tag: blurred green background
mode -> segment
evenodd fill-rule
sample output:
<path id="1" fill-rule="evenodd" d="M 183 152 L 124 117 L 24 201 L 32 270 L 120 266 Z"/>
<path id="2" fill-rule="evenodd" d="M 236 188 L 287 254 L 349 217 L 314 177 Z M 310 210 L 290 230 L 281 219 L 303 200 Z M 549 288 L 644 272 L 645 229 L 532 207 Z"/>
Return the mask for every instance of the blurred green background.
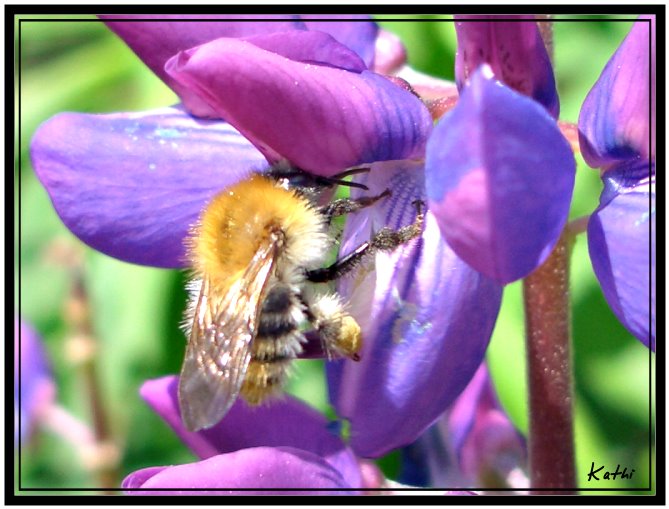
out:
<path id="1" fill-rule="evenodd" d="M 177 99 L 121 41 L 92 16 L 77 22 L 55 17 L 43 22 L 24 16 L 20 24 L 20 152 L 20 211 L 21 239 L 17 239 L 20 259 L 21 315 L 41 333 L 53 366 L 60 404 L 82 421 L 91 422 L 85 380 L 67 345 L 74 331 L 64 312 L 72 291 L 72 271 L 53 253 L 71 249 L 81 253 L 95 339 L 98 343 L 97 376 L 111 434 L 120 449 L 120 477 L 142 467 L 190 462 L 194 457 L 139 397 L 138 390 L 144 380 L 178 372 L 185 344 L 179 325 L 185 301 L 183 272 L 129 265 L 96 252 L 81 244 L 60 222 L 31 168 L 28 153 L 31 135 L 39 124 L 60 111 L 99 112 L 142 110 L 173 104 Z M 581 487 L 631 488 L 648 486 L 649 445 L 649 352 L 619 324 L 604 300 L 589 263 L 585 235 L 576 241 L 572 265 L 572 279 L 577 463 L 579 480 L 584 480 L 592 462 L 614 469 L 616 464 L 636 469 L 634 479 L 590 484 L 581 481 Z M 561 101 L 561 120 L 576 122 L 582 100 L 630 27 L 630 23 L 592 17 L 588 23 L 559 22 L 554 25 L 555 66 Z M 524 360 L 524 327 L 520 283 L 508 285 L 488 357 L 500 399 L 520 430 L 527 430 L 526 386 Z M 22 449 L 21 487 L 97 488 L 100 479 L 76 457 L 71 446 L 53 434 L 40 431 Z M 390 16 L 378 17 L 380 25 L 400 36 L 408 49 L 409 63 L 418 70 L 452 80 L 456 36 L 449 17 L 429 17 L 427 22 L 392 21 Z M 330 412 L 321 361 L 300 361 L 288 390 L 325 412 Z M 579 164 L 572 218 L 587 214 L 596 208 L 601 185 L 597 172 Z M 396 452 L 381 462 L 390 476 L 398 470 Z"/>

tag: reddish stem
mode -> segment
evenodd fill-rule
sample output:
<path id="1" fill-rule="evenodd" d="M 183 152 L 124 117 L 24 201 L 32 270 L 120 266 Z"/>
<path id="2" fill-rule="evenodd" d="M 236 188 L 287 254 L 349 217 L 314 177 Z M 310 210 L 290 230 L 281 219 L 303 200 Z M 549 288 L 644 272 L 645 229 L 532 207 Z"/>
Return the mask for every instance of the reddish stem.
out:
<path id="1" fill-rule="evenodd" d="M 569 265 L 571 236 L 563 234 L 554 250 L 545 263 L 523 281 L 526 316 L 526 337 L 528 362 L 529 412 L 529 458 L 532 488 L 551 490 L 547 491 L 536 490 L 536 494 L 574 494 L 576 485 L 574 455 L 570 339 Z"/>

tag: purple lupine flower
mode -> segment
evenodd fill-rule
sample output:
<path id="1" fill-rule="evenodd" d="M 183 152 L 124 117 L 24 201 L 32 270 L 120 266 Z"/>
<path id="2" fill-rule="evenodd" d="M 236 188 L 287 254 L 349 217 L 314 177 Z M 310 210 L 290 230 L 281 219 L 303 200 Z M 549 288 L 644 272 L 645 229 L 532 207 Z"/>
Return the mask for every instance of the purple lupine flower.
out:
<path id="1" fill-rule="evenodd" d="M 453 250 L 475 269 L 504 284 L 526 276 L 547 259 L 567 220 L 575 178 L 575 163 L 570 147 L 552 117 L 538 103 L 499 84 L 486 66 L 477 71 L 464 89 L 455 108 L 445 115 L 435 129 L 429 141 L 426 164 L 426 176 L 430 208 L 437 218 L 442 233 Z"/>
<path id="2" fill-rule="evenodd" d="M 559 107 L 552 70 L 535 23 L 510 24 L 499 31 L 490 27 L 491 23 L 476 22 L 459 33 L 490 32 L 482 39 L 462 43 L 476 55 L 490 56 L 501 78 L 541 103 L 535 102 L 493 82 L 484 70 L 469 76 L 470 67 L 479 64 L 474 58 L 460 58 L 458 69 L 463 92 L 457 109 L 430 136 L 424 173 L 420 165 L 412 171 L 397 166 L 395 171 L 374 172 L 359 180 L 372 189 L 390 188 L 395 196 L 386 203 L 348 219 L 342 250 L 345 254 L 372 230 L 405 224 L 414 218 L 412 200 L 426 197 L 430 207 L 422 240 L 389 255 L 377 254 L 375 273 L 364 269 L 339 284 L 338 291 L 351 297 L 353 315 L 367 326 L 361 365 L 338 363 L 328 365 L 331 397 L 339 413 L 351 421 L 353 449 L 362 456 L 375 456 L 415 439 L 433 419 L 449 405 L 473 375 L 481 360 L 499 307 L 500 289 L 492 280 L 504 284 L 524 276 L 542 264 L 554 246 L 567 219 L 575 175 L 574 156 L 551 115 L 557 116 Z M 435 385 L 440 369 L 454 374 Z M 407 419 L 415 407 L 423 408 L 420 419 Z M 447 243 L 435 242 L 437 224 Z M 371 367 L 379 362 L 386 366 L 385 373 Z M 460 257 L 475 269 L 468 273 Z M 466 323 L 478 326 L 465 333 Z"/>
<path id="3" fill-rule="evenodd" d="M 575 174 L 573 155 L 552 117 L 544 107 L 493 81 L 483 69 L 471 77 L 471 84 L 464 88 L 457 108 L 440 123 L 429 139 L 425 170 L 421 164 L 402 163 L 393 165 L 393 170 L 375 171 L 360 179 L 372 190 L 392 189 L 394 198 L 348 219 L 341 251 L 346 253 L 381 227 L 409 224 L 416 214 L 411 201 L 426 198 L 430 205 L 422 238 L 390 254 L 376 254 L 376 272 L 365 268 L 339 282 L 338 291 L 349 297 L 353 314 L 362 323 L 366 338 L 360 365 L 338 362 L 328 364 L 330 396 L 339 414 L 351 421 L 351 444 L 357 454 L 373 457 L 415 440 L 454 400 L 469 381 L 482 360 L 499 307 L 500 284 L 522 277 L 541 264 L 553 247 L 567 218 Z M 532 86 L 538 97 L 554 97 L 545 103 L 557 114 L 557 102 L 550 64 L 546 70 L 546 59 L 540 58 L 540 65 L 530 69 L 528 75 L 550 74 L 550 79 L 537 79 L 543 88 Z M 536 52 L 536 39 L 524 37 Z M 528 52 L 513 56 L 522 64 Z"/>
<path id="4" fill-rule="evenodd" d="M 364 61 L 325 33 L 294 30 L 239 38 L 219 38 L 182 51 L 165 62 L 165 75 L 208 105 L 210 115 L 230 122 L 195 120 L 178 107 L 142 113 L 105 115 L 61 114 L 43 125 L 36 134 L 31 147 L 34 165 L 65 225 L 92 247 L 126 261 L 163 267 L 178 267 L 184 264 L 183 239 L 204 205 L 222 189 L 281 159 L 313 173 L 327 176 L 359 163 L 375 163 L 366 179 L 372 194 L 391 188 L 394 197 L 351 218 L 344 234 L 343 255 L 383 226 L 397 227 L 411 223 L 416 213 L 412 201 L 425 198 L 425 176 L 420 162 L 432 124 L 426 109 L 413 94 L 365 68 Z M 501 287 L 462 262 L 441 238 L 434 216 L 428 212 L 422 238 L 390 254 L 376 254 L 377 272 L 362 271 L 339 284 L 363 328 L 365 343 L 362 362 L 354 367 L 341 361 L 329 369 L 331 396 L 340 415 L 351 420 L 351 445 L 359 456 L 377 456 L 415 439 L 450 405 L 472 377 L 483 357 L 500 305 Z M 126 34 L 140 55 L 150 51 L 152 37 L 130 30 Z M 187 40 L 183 25 L 173 35 Z M 158 26 L 155 32 L 164 38 L 165 28 Z"/>
<path id="5" fill-rule="evenodd" d="M 175 432 L 197 457 L 198 461 L 182 465 L 150 467 L 129 474 L 121 484 L 128 494 L 141 495 L 209 495 L 218 494 L 257 495 L 356 495 L 368 490 L 392 487 L 394 483 L 385 479 L 378 469 L 357 458 L 350 448 L 346 446 L 323 416 L 298 399 L 288 396 L 264 406 L 253 408 L 238 402 L 231 409 L 225 419 L 210 429 L 192 433 L 184 427 L 180 414 L 177 391 L 178 377 L 169 376 L 146 382 L 140 390 L 141 396 L 151 407 Z M 472 495 L 472 492 L 444 491 L 444 495 Z M 290 491 L 289 488 L 300 488 L 306 491 Z"/>
<path id="6" fill-rule="evenodd" d="M 339 361 L 328 363 L 327 369 L 331 399 L 339 415 L 349 420 L 351 427 L 351 447 L 362 457 L 375 457 L 413 441 L 451 404 L 468 383 L 483 359 L 501 303 L 501 286 L 472 269 L 454 254 L 441 237 L 433 215 L 428 210 L 422 236 L 390 253 L 376 253 L 375 267 L 363 266 L 356 273 L 341 278 L 337 290 L 349 299 L 351 312 L 364 330 L 364 341 L 360 363 L 350 363 Z M 345 254 L 370 237 L 371 233 L 387 226 L 394 228 L 411 223 L 417 213 L 412 201 L 425 198 L 424 170 L 421 163 L 411 162 L 380 163 L 358 181 L 367 185 L 373 194 L 389 188 L 394 194 L 376 206 L 349 217 L 343 237 L 341 253 Z"/>
<path id="7" fill-rule="evenodd" d="M 46 188 L 62 221 L 82 240 L 95 249 L 125 261 L 162 267 L 182 267 L 185 262 L 183 240 L 205 204 L 220 190 L 268 166 L 264 154 L 273 162 L 283 157 L 302 169 L 331 174 L 356 164 L 386 159 L 402 159 L 422 152 L 431 124 L 427 111 L 416 97 L 370 71 L 348 70 L 335 65 L 352 52 L 334 40 L 315 35 L 325 44 L 314 48 L 314 57 L 308 55 L 310 46 L 298 47 L 300 37 L 313 44 L 314 32 L 296 31 L 287 33 L 284 45 L 280 36 L 270 42 L 280 53 L 300 48 L 303 58 L 324 63 L 330 51 L 332 64 L 301 63 L 238 39 L 219 39 L 179 55 L 170 66 L 173 76 L 210 100 L 212 110 L 226 112 L 228 122 L 196 120 L 177 107 L 147 112 L 105 115 L 61 114 L 43 124 L 32 139 L 31 154 L 36 173 Z M 262 152 L 258 151 L 237 129 L 245 132 Z M 266 46 L 274 33 L 262 38 Z M 223 75 L 236 78 L 222 80 Z"/>
<path id="8" fill-rule="evenodd" d="M 529 487 L 529 482 L 524 472 L 527 461 L 527 450 L 524 440 L 508 418 L 497 399 L 487 367 L 484 363 L 467 387 L 462 393 L 445 418 L 438 423 L 443 435 L 447 438 L 455 455 L 465 486 L 504 487 L 524 489 Z"/>
<path id="9" fill-rule="evenodd" d="M 162 267 L 178 267 L 184 264 L 183 239 L 202 208 L 219 190 L 268 165 L 260 152 L 272 162 L 284 157 L 300 168 L 327 175 L 359 163 L 422 157 L 431 123 L 427 110 L 414 95 L 373 72 L 366 71 L 344 46 L 315 32 L 294 31 L 245 39 L 222 38 L 179 53 L 166 64 L 169 75 L 207 101 L 213 112 L 231 122 L 194 120 L 177 107 L 136 114 L 92 115 L 62 114 L 44 124 L 36 134 L 31 147 L 34 166 L 64 223 L 88 245 L 123 260 Z M 368 318 L 368 358 L 362 363 L 369 372 L 367 396 L 388 394 L 377 402 L 395 401 L 408 413 L 401 431 L 394 433 L 386 416 L 393 406 L 379 407 L 371 419 L 359 423 L 347 406 L 341 408 L 353 421 L 354 442 L 376 434 L 375 443 L 360 447 L 360 454 L 377 455 L 413 439 L 458 395 L 480 363 L 498 310 L 501 288 L 464 266 L 442 242 L 432 220 L 428 218 L 428 233 L 424 235 L 425 255 L 417 274 L 427 285 L 423 291 L 413 279 L 410 261 L 418 259 L 423 248 L 412 248 L 412 257 L 395 256 L 395 260 L 408 262 L 393 279 L 385 281 L 376 293 L 375 306 L 388 305 L 388 310 L 377 309 L 383 321 L 381 330 Z M 390 207 L 423 196 L 423 181 L 407 188 L 398 175 L 391 186 L 399 199 L 389 203 L 376 219 L 369 221 L 367 233 L 345 243 L 367 241 L 371 231 L 388 222 Z M 429 392 L 441 378 L 443 359 L 453 374 L 433 398 Z M 409 204 L 391 226 L 411 221 L 413 209 Z M 360 388 L 348 380 L 345 392 L 335 380 L 333 392 L 352 394 Z M 298 42 L 320 42 L 309 57 L 309 47 Z M 460 303 L 443 315 L 446 300 Z M 424 306 L 427 311 L 414 320 L 415 308 Z M 433 276 L 437 259 L 443 278 Z M 425 363 L 432 367 L 413 375 Z M 396 332 L 381 338 L 388 327 Z M 383 351 L 396 344 L 398 348 L 392 353 Z M 310 63 L 289 59 L 293 55 Z M 405 332 L 406 343 L 397 340 Z M 386 171 L 378 166 L 371 173 Z M 266 50 L 273 46 L 280 54 Z M 477 324 L 472 330 L 467 320 Z M 415 351 L 403 360 L 404 353 Z M 442 344 L 444 337 L 454 338 Z"/>
<path id="10" fill-rule="evenodd" d="M 250 38 L 244 41 L 235 39 L 219 39 L 181 53 L 165 65 L 173 77 L 208 99 L 209 104 L 240 131 L 273 163 L 285 158 L 303 170 L 320 175 L 331 175 L 351 166 L 383 160 L 405 159 L 421 155 L 431 127 L 428 112 L 416 97 L 382 77 L 361 67 L 362 62 L 339 61 L 345 48 L 332 40 L 328 46 L 331 53 L 330 65 L 341 64 L 347 67 L 334 67 L 304 63 L 315 60 L 326 63 L 320 33 L 287 32 L 281 37 L 275 35 Z M 314 48 L 318 54 L 310 57 L 304 44 L 315 43 L 316 35 L 321 41 Z M 271 45 L 280 55 L 255 46 L 256 41 L 265 48 Z M 290 60 L 293 55 L 300 60 Z"/>
<path id="11" fill-rule="evenodd" d="M 461 93 L 457 106 L 443 117 L 433 132 L 428 145 L 426 167 L 428 201 L 442 233 L 453 250 L 475 269 L 503 284 L 522 278 L 543 263 L 556 243 L 567 220 L 575 178 L 575 161 L 569 145 L 562 135 L 554 118 L 559 110 L 552 70 L 535 23 L 531 21 L 501 23 L 477 21 L 456 23 L 459 43 L 456 69 Z"/>
<path id="12" fill-rule="evenodd" d="M 456 487 L 505 488 L 526 489 L 529 483 L 523 470 L 527 461 L 527 452 L 523 438 L 514 427 L 497 400 L 486 365 L 482 364 L 468 385 L 447 412 L 413 443 L 401 449 L 401 461 L 400 481 L 409 484 L 438 487 L 447 486 Z"/>
<path id="13" fill-rule="evenodd" d="M 357 494 L 362 482 L 360 466 L 354 454 L 329 428 L 325 418 L 305 404 L 294 398 L 288 396 L 271 404 L 253 408 L 238 401 L 220 423 L 208 430 L 192 433 L 183 426 L 179 410 L 177 391 L 178 377 L 170 376 L 146 382 L 141 389 L 141 395 L 147 402 L 173 429 L 181 439 L 198 457 L 199 461 L 183 465 L 146 468 L 130 474 L 121 486 L 133 494 L 168 494 L 197 495 L 220 494 Z M 310 488 L 314 491 L 295 492 L 271 491 L 276 488 Z M 258 491 L 234 491 L 253 488 Z M 160 488 L 171 489 L 166 492 Z M 196 489 L 191 491 L 182 488 Z"/>
<path id="14" fill-rule="evenodd" d="M 378 28 L 371 20 L 364 21 L 369 16 L 350 16 L 359 20 L 353 23 L 318 22 L 319 16 L 277 15 L 100 15 L 110 29 L 122 38 L 155 74 L 178 94 L 184 105 L 191 114 L 201 117 L 218 117 L 209 104 L 188 88 L 180 85 L 164 68 L 166 61 L 179 52 L 222 37 L 240 38 L 279 32 L 315 30 L 331 34 L 336 40 L 357 53 L 370 68 L 374 61 L 374 42 Z M 147 21 L 139 22 L 131 22 L 138 17 Z"/>
<path id="15" fill-rule="evenodd" d="M 376 23 L 372 21 L 370 15 L 324 15 L 313 14 L 299 16 L 305 26 L 309 30 L 324 32 L 330 34 L 336 40 L 352 50 L 363 60 L 368 68 L 383 72 L 377 68 L 376 59 L 379 53 L 378 42 L 378 37 L 382 32 Z M 395 47 L 391 48 L 385 47 L 381 53 L 385 56 L 399 52 L 400 48 Z M 368 42 L 374 41 L 373 45 Z"/>
<path id="16" fill-rule="evenodd" d="M 488 64 L 499 81 L 520 93 L 533 99 L 545 107 L 554 118 L 559 117 L 559 100 L 550 59 L 533 16 L 529 15 L 505 16 L 505 19 L 515 19 L 515 21 L 491 21 L 491 16 L 477 15 L 455 15 L 455 25 L 458 41 L 455 65 L 456 82 L 461 90 L 482 64 Z"/>
<path id="17" fill-rule="evenodd" d="M 645 345 L 655 351 L 655 131 L 655 18 L 640 18 L 607 64 L 585 100 L 579 116 L 580 143 L 584 158 L 589 165 L 601 169 L 604 186 L 598 207 L 591 216 L 588 225 L 588 245 L 593 268 L 609 305 L 622 324 Z"/>
<path id="18" fill-rule="evenodd" d="M 42 409 L 52 403 L 55 398 L 55 388 L 46 354 L 39 337 L 35 330 L 22 320 L 15 318 L 14 351 L 14 396 L 15 440 L 25 440 L 29 435 L 36 418 Z"/>
<path id="19" fill-rule="evenodd" d="M 220 190 L 271 163 L 284 158 L 303 169 L 326 176 L 358 163 L 423 158 L 431 123 L 425 108 L 412 94 L 364 68 L 366 64 L 351 51 L 322 33 L 297 30 L 255 36 L 252 29 L 245 39 L 221 38 L 184 50 L 164 63 L 166 75 L 206 103 L 212 115 L 231 122 L 194 120 L 177 107 L 138 114 L 93 115 L 61 114 L 39 128 L 31 147 L 35 168 L 66 225 L 90 246 L 125 261 L 165 267 L 184 265 L 183 238 L 203 206 Z M 351 420 L 352 446 L 360 456 L 377 456 L 413 440 L 449 406 L 469 381 L 482 360 L 500 305 L 502 287 L 465 265 L 442 240 L 432 214 L 428 213 L 423 238 L 391 254 L 377 254 L 376 265 L 385 269 L 365 276 L 359 286 L 360 273 L 339 285 L 362 325 L 366 344 L 361 363 L 352 367 L 341 361 L 329 370 L 331 396 L 340 415 Z M 352 217 L 345 231 L 342 254 L 369 239 L 372 231 L 409 224 L 416 214 L 412 201 L 425 198 L 425 183 L 421 163 L 375 164 L 368 178 L 371 194 L 389 188 L 395 195 L 380 207 Z M 140 56 L 149 54 L 156 37 L 165 37 L 165 27 L 148 23 L 148 34 L 127 28 L 124 33 Z M 174 36 L 188 41 L 188 23 L 177 23 Z M 168 57 L 159 52 L 160 64 Z"/>

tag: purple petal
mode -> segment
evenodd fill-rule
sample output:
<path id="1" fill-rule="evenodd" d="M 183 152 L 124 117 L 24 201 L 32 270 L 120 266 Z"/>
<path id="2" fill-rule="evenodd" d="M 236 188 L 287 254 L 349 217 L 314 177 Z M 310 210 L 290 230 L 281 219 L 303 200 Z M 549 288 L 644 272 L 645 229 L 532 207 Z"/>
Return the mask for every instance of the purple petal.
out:
<path id="1" fill-rule="evenodd" d="M 230 121 L 272 161 L 285 158 L 298 167 L 316 174 L 328 176 L 357 164 L 382 160 L 410 158 L 421 154 L 431 127 L 430 115 L 419 99 L 382 77 L 367 71 L 360 74 L 329 67 L 295 62 L 261 49 L 248 42 L 234 39 L 221 39 L 184 52 L 168 62 L 167 69 L 174 77 L 200 94 L 222 116 Z"/>
<path id="2" fill-rule="evenodd" d="M 359 73 L 367 69 L 366 65 L 354 51 L 336 41 L 331 35 L 321 32 L 310 32 L 294 31 L 292 32 L 280 32 L 250 37 L 243 39 L 262 49 L 283 56 L 291 60 L 319 65 L 327 65 Z"/>
<path id="3" fill-rule="evenodd" d="M 390 253 L 377 253 L 375 263 L 379 270 L 373 271 L 365 265 L 353 275 L 342 278 L 338 290 L 349 299 L 349 308 L 362 327 L 364 339 L 360 362 L 340 361 L 328 363 L 330 397 L 339 415 L 351 421 L 351 445 L 357 454 L 364 457 L 374 457 L 413 441 L 451 404 L 473 376 L 483 358 L 500 305 L 501 287 L 470 268 L 451 251 L 442 239 L 432 214 L 428 212 L 422 237 Z M 385 225 L 394 228 L 411 223 L 415 214 L 412 202 L 424 194 L 423 169 L 403 163 L 391 168 L 373 167 L 366 181 L 371 195 L 390 188 L 394 194 L 372 208 L 348 217 L 341 253 L 349 252 Z"/>
<path id="4" fill-rule="evenodd" d="M 375 52 L 373 70 L 381 74 L 391 74 L 397 71 L 406 63 L 407 57 L 406 49 L 400 38 L 392 33 L 385 30 L 379 30 L 378 36 L 376 40 Z"/>
<path id="5" fill-rule="evenodd" d="M 450 411 L 447 420 L 441 421 L 445 435 L 451 438 L 451 446 L 459 461 L 460 467 L 468 485 L 478 486 L 484 483 L 488 488 L 492 477 L 497 479 L 500 484 L 509 483 L 512 472 L 518 472 L 526 463 L 527 452 L 522 438 L 502 409 L 495 394 L 487 369 L 483 363 L 467 387 L 462 393 Z M 526 488 L 526 485 L 510 485 L 514 488 Z"/>
<path id="6" fill-rule="evenodd" d="M 441 119 L 429 141 L 426 162 L 426 175 L 429 203 L 444 236 L 453 250 L 475 269 L 502 283 L 508 283 L 526 276 L 542 263 L 553 248 L 567 219 L 575 178 L 575 162 L 570 147 L 553 119 L 534 101 L 501 85 L 484 68 L 473 76 L 470 86 L 463 91 L 457 106 Z"/>
<path id="7" fill-rule="evenodd" d="M 559 102 L 551 62 L 533 16 L 511 16 L 519 21 L 499 21 L 489 16 L 471 16 L 455 15 L 458 49 L 456 55 L 456 79 L 461 89 L 480 65 L 487 64 L 491 67 L 497 79 L 524 95 L 529 96 L 544 106 L 555 119 L 559 116 Z"/>
<path id="8" fill-rule="evenodd" d="M 20 421 L 15 423 L 15 431 L 19 436 L 21 440 L 26 440 L 36 415 L 41 408 L 51 403 L 55 396 L 55 388 L 45 350 L 41 343 L 41 339 L 32 327 L 17 318 L 15 322 L 14 335 L 14 397 L 15 419 L 18 419 L 20 411 Z"/>
<path id="9" fill-rule="evenodd" d="M 169 86 L 179 95 L 190 112 L 198 116 L 214 116 L 210 107 L 187 89 L 181 86 L 164 71 L 165 62 L 178 52 L 221 37 L 243 37 L 274 32 L 284 32 L 290 30 L 306 30 L 304 25 L 295 15 L 125 15 L 100 15 L 110 29 L 120 36 L 141 59 Z M 248 21 L 259 17 L 264 19 L 273 18 L 277 21 Z M 161 20 L 141 22 L 133 20 L 138 18 Z"/>
<path id="10" fill-rule="evenodd" d="M 368 68 L 374 66 L 375 46 L 375 42 L 379 29 L 376 23 L 371 20 L 370 16 L 366 15 L 301 15 L 299 19 L 302 19 L 309 30 L 326 32 L 334 37 L 337 41 L 351 49 L 360 56 Z M 340 21 L 321 21 L 322 17 L 329 20 L 337 19 Z"/>
<path id="11" fill-rule="evenodd" d="M 656 289 L 655 282 L 656 240 L 655 219 L 655 184 L 654 169 L 645 162 L 637 162 L 605 173 L 605 188 L 598 208 L 591 217 L 588 226 L 588 237 L 589 251 L 594 270 L 609 305 L 622 324 L 641 342 L 655 351 L 655 303 Z M 645 174 L 645 179 L 639 178 Z"/>
<path id="12" fill-rule="evenodd" d="M 184 239 L 190 226 L 195 222 L 202 208 L 219 190 L 268 165 L 261 154 L 231 126 L 222 122 L 197 121 L 174 107 L 149 112 L 101 115 L 65 113 L 55 116 L 40 127 L 33 138 L 31 146 L 32 162 L 38 177 L 49 193 L 56 210 L 67 227 L 88 245 L 104 253 L 128 262 L 161 267 L 180 267 L 185 265 Z"/>
<path id="13" fill-rule="evenodd" d="M 236 402 L 223 420 L 213 428 L 195 433 L 186 430 L 180 416 L 177 394 L 178 377 L 165 377 L 160 379 L 148 381 L 142 386 L 141 395 L 154 410 L 170 425 L 185 444 L 201 458 L 206 458 L 222 453 L 231 452 L 240 449 L 262 446 L 287 446 L 299 448 L 321 456 L 342 474 L 350 486 L 361 486 L 360 469 L 355 457 L 339 438 L 328 430 L 326 418 L 298 400 L 288 396 L 279 401 L 257 407 L 250 407 L 241 400 Z"/>
<path id="14" fill-rule="evenodd" d="M 219 455 L 195 463 L 166 467 L 154 467 L 138 471 L 128 476 L 121 485 L 129 494 L 148 495 L 221 495 L 225 494 L 246 495 L 306 495 L 327 494 L 344 495 L 357 493 L 337 490 L 350 488 L 338 472 L 329 464 L 315 454 L 290 447 L 257 447 Z M 315 491 L 290 492 L 273 490 L 287 488 L 312 489 Z"/>
<path id="15" fill-rule="evenodd" d="M 600 167 L 610 165 L 613 161 L 628 160 L 639 156 L 643 159 L 649 160 L 655 157 L 655 28 L 653 20 L 651 33 L 651 21 L 646 19 L 637 21 L 619 48 L 607 64 L 599 78 L 584 101 L 579 117 L 580 143 L 583 157 L 591 167 Z M 652 113 L 649 119 L 649 109 Z"/>
<path id="16" fill-rule="evenodd" d="M 126 490 L 141 489 L 144 484 L 156 475 L 171 467 L 165 466 L 166 467 L 159 466 L 161 467 L 149 467 L 134 472 L 128 475 L 122 482 L 121 487 Z"/>
<path id="17" fill-rule="evenodd" d="M 447 435 L 449 438 L 454 450 L 459 453 L 467 436 L 471 431 L 474 425 L 478 408 L 482 403 L 485 410 L 493 407 L 494 398 L 486 364 L 481 364 L 473 378 L 458 398 L 450 410 L 448 417 L 448 431 Z"/>

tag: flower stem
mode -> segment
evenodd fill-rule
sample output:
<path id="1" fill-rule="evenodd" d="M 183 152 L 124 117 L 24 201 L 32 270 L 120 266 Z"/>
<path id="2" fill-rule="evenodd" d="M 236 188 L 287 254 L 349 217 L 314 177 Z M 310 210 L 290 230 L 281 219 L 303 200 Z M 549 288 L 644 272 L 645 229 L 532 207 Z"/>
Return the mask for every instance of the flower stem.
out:
<path id="1" fill-rule="evenodd" d="M 591 215 L 584 215 L 586 216 L 581 216 L 573 220 L 569 221 L 566 227 L 566 232 L 572 237 L 586 232 L 589 220 Z"/>
<path id="2" fill-rule="evenodd" d="M 529 457 L 531 485 L 537 494 L 574 494 L 576 485 L 574 455 L 570 339 L 569 261 L 573 237 L 565 231 L 553 251 L 544 264 L 526 278 L 523 283 L 526 318 L 526 336 L 528 369 L 529 405 Z"/>
<path id="3" fill-rule="evenodd" d="M 88 449 L 89 454 L 85 455 L 85 465 L 96 474 L 100 488 L 105 491 L 118 486 L 119 482 L 118 462 L 119 458 L 118 448 L 115 444 L 108 424 L 109 422 L 98 377 L 97 366 L 97 345 L 90 316 L 91 312 L 87 293 L 84 282 L 82 267 L 76 265 L 70 268 L 74 279 L 72 293 L 67 305 L 66 315 L 74 332 L 73 336 L 68 340 L 69 359 L 78 366 L 87 395 L 90 407 L 92 422 L 93 444 Z"/>

